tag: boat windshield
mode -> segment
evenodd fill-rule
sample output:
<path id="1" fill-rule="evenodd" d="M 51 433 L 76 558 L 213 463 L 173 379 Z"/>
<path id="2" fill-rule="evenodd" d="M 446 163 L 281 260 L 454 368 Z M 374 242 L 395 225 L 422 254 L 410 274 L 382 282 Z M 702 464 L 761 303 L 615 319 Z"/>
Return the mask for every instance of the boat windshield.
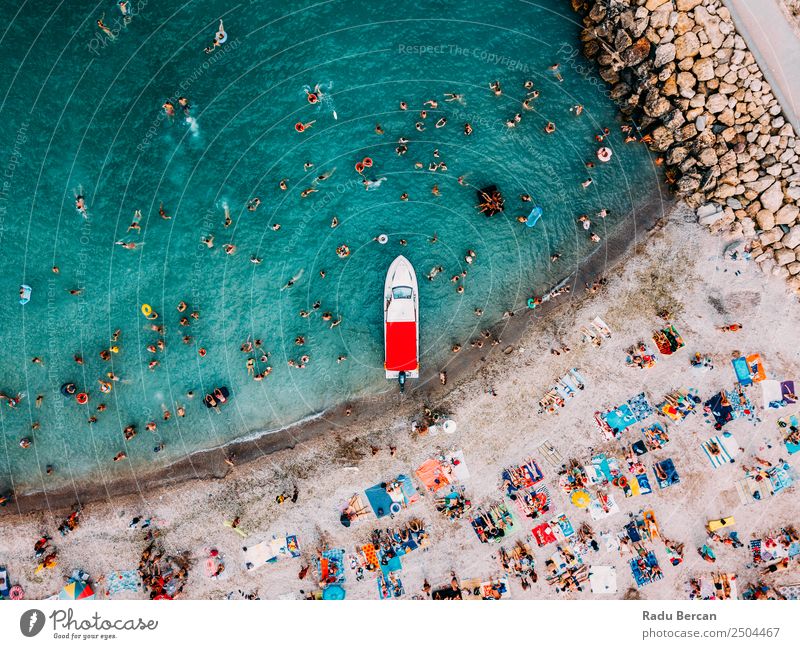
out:
<path id="1" fill-rule="evenodd" d="M 408 299 L 412 298 L 412 288 L 405 286 L 393 287 L 392 295 L 393 299 Z"/>

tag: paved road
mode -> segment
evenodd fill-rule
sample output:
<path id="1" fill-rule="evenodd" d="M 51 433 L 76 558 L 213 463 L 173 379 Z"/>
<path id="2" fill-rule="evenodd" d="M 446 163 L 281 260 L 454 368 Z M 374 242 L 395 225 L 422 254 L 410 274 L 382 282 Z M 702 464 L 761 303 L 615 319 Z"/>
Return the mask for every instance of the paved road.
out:
<path id="1" fill-rule="evenodd" d="M 780 0 L 722 0 L 730 12 L 738 31 L 742 35 L 765 75 L 781 105 L 788 120 L 793 124 L 796 133 L 800 133 L 800 51 L 800 41 L 788 21 L 779 4 Z"/>

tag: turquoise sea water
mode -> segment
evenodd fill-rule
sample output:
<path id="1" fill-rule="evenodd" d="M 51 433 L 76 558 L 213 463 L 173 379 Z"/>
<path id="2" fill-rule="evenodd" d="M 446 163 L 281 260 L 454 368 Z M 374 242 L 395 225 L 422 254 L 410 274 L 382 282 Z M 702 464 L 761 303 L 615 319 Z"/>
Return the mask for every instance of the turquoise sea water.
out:
<path id="1" fill-rule="evenodd" d="M 568 60 L 580 32 L 567 2 L 276 2 L 130 2 L 131 20 L 123 26 L 115 2 L 0 6 L 4 65 L 0 71 L 0 135 L 2 174 L 0 201 L 0 391 L 26 395 L 17 408 L 0 407 L 0 487 L 24 491 L 123 477 L 258 430 L 278 428 L 359 395 L 397 388 L 383 379 L 382 290 L 386 267 L 400 253 L 410 258 L 420 278 L 423 364 L 443 366 L 455 342 L 465 345 L 479 332 L 568 274 L 591 252 L 605 253 L 575 221 L 582 212 L 593 217 L 593 229 L 603 238 L 658 187 L 658 177 L 643 146 L 623 145 L 606 88 L 579 57 Z M 259 383 L 249 379 L 240 345 L 249 337 L 263 339 L 273 373 Z M 496 183 L 506 198 L 506 213 L 487 220 L 475 210 L 475 188 Z M 598 146 L 594 135 L 611 126 L 612 162 L 586 170 Z M 152 355 L 145 347 L 159 339 L 139 310 L 147 302 L 160 314 L 165 350 Z M 218 413 L 203 407 L 201 395 L 218 385 L 228 385 L 234 398 Z M 364 191 L 353 165 L 367 155 L 375 161 L 369 177 L 387 179 L 374 191 Z M 545 211 L 537 227 L 528 228 L 514 220 L 532 207 L 517 197 L 528 192 Z M 162 103 L 187 96 L 192 120 L 164 117 Z M 70 380 L 90 394 L 87 406 L 61 396 L 58 387 Z M 540 92 L 530 112 L 520 108 L 528 78 Z M 206 54 L 222 16 L 229 40 L 210 54 Z M 120 378 L 109 395 L 100 394 L 98 380 L 111 370 Z M 110 362 L 99 358 L 117 328 L 123 332 Z M 320 83 L 324 101 L 311 106 L 302 88 Z M 32 286 L 31 303 L 18 304 L 19 284 Z M 110 41 L 94 25 L 100 17 L 118 36 Z M 86 197 L 88 219 L 73 207 L 78 191 Z M 461 295 L 449 277 L 468 268 Z M 141 232 L 127 231 L 136 209 L 142 212 Z M 418 113 L 429 98 L 440 102 L 422 121 Z M 186 328 L 177 322 L 192 309 L 201 315 Z M 332 330 L 320 315 L 327 311 L 343 320 Z M 410 138 L 406 156 L 394 153 L 400 136 Z M 464 104 L 444 102 L 446 92 L 464 93 Z M 305 353 L 311 357 L 304 370 L 287 366 Z M 136 424 L 139 435 L 126 443 L 122 430 Z M 322 306 L 307 319 L 298 316 L 318 299 Z M 512 131 L 504 123 L 519 111 L 523 121 Z M 497 98 L 487 85 L 498 79 L 505 92 Z M 424 277 L 435 265 L 445 269 L 433 282 Z M 559 60 L 564 82 L 547 72 Z M 294 123 L 314 121 L 309 131 L 296 133 Z M 263 202 L 254 213 L 245 208 L 255 195 Z M 443 161 L 449 170 L 429 172 L 428 164 Z M 478 253 L 471 267 L 463 261 L 468 248 Z M 352 251 L 344 260 L 335 251 L 343 243 Z M 380 232 L 390 235 L 386 246 L 372 241 Z M 317 175 L 336 169 L 330 179 L 314 184 Z M 224 205 L 229 205 L 232 225 L 224 227 Z M 586 108 L 579 118 L 569 111 L 578 102 Z M 549 119 L 557 124 L 556 134 L 543 133 Z M 137 250 L 124 249 L 116 241 L 137 242 Z M 610 210 L 605 221 L 593 216 L 601 207 Z M 310 186 L 319 190 L 303 200 L 299 193 Z M 159 423 L 155 433 L 143 429 L 150 419 Z M 182 299 L 190 305 L 185 315 L 175 309 Z M 17 445 L 24 436 L 34 441 L 26 450 Z M 224 254 L 224 243 L 236 244 L 235 254 Z M 186 418 L 175 417 L 177 405 L 186 406 Z M 464 122 L 473 124 L 473 136 L 463 135 Z M 587 190 L 579 184 L 589 175 L 595 180 Z M 200 242 L 213 233 L 213 250 Z M 119 450 L 129 459 L 112 463 Z M 159 218 L 161 203 L 171 220 Z"/>

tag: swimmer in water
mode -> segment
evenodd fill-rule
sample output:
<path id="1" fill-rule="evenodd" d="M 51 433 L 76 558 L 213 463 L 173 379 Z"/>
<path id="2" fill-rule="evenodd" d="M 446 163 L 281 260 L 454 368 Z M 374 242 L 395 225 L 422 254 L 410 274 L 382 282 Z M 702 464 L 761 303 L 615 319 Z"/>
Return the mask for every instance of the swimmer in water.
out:
<path id="1" fill-rule="evenodd" d="M 211 249 L 214 245 L 214 236 L 212 235 L 208 235 L 202 238 L 201 237 L 201 242 L 205 244 L 207 248 Z"/>
<path id="2" fill-rule="evenodd" d="M 314 167 L 314 163 L 312 162 L 305 162 L 304 165 L 304 171 L 307 171 L 313 168 Z"/>
<path id="3" fill-rule="evenodd" d="M 86 210 L 85 197 L 81 194 L 76 195 L 75 204 L 76 209 L 86 218 L 88 217 Z"/>
<path id="4" fill-rule="evenodd" d="M 128 233 L 132 230 L 140 231 L 141 227 L 140 225 L 141 215 L 141 210 L 135 210 L 133 221 L 131 223 L 128 228 Z"/>
<path id="5" fill-rule="evenodd" d="M 302 277 L 304 270 L 301 270 L 287 282 L 281 290 L 284 290 L 290 288 Z"/>
<path id="6" fill-rule="evenodd" d="M 251 262 L 258 265 L 262 263 L 262 258 L 252 255 L 250 259 Z"/>
<path id="7" fill-rule="evenodd" d="M 335 171 L 335 169 L 331 170 L 331 171 L 320 174 L 315 180 L 315 182 L 322 182 L 326 180 L 332 176 Z"/>
<path id="8" fill-rule="evenodd" d="M 405 101 L 401 101 L 399 104 L 399 108 L 404 111 L 407 110 L 407 104 Z"/>
<path id="9" fill-rule="evenodd" d="M 584 189 L 588 188 L 593 182 L 593 179 L 590 177 L 581 183 L 581 184 Z"/>
<path id="10" fill-rule="evenodd" d="M 302 191 L 301 194 L 301 198 L 305 198 L 307 197 L 311 194 L 320 191 L 316 189 L 312 187 L 313 188 L 308 188 Z"/>
<path id="11" fill-rule="evenodd" d="M 428 100 L 424 102 L 424 105 L 434 109 L 438 108 L 438 102 L 435 100 Z"/>
<path id="12" fill-rule="evenodd" d="M 464 124 L 464 135 L 466 136 L 470 136 L 473 132 L 473 128 L 470 123 L 468 123 L 468 122 Z"/>
<path id="13" fill-rule="evenodd" d="M 59 274 L 60 272 L 60 270 L 58 266 L 52 266 L 51 271 L 55 274 Z"/>
<path id="14" fill-rule="evenodd" d="M 161 105 L 165 112 L 169 117 L 173 117 L 175 113 L 174 105 L 171 102 L 167 101 Z"/>
<path id="15" fill-rule="evenodd" d="M 555 63 L 548 68 L 549 72 L 560 82 L 565 81 L 560 73 L 560 67 L 558 63 Z"/>
<path id="16" fill-rule="evenodd" d="M 230 211 L 229 207 L 227 203 L 224 203 L 223 207 L 224 209 L 225 218 L 224 223 L 224 227 L 227 228 L 232 224 L 232 219 L 230 215 Z"/>
<path id="17" fill-rule="evenodd" d="M 247 206 L 247 210 L 253 212 L 259 207 L 261 203 L 261 199 L 258 197 L 254 197 L 248 201 Z"/>
<path id="18" fill-rule="evenodd" d="M 103 21 L 105 14 L 103 14 L 100 19 L 98 19 L 96 23 L 99 28 L 108 36 L 112 39 L 116 39 L 116 35 L 114 33 Z"/>
<path id="19" fill-rule="evenodd" d="M 282 191 L 286 191 L 288 187 L 287 184 L 287 179 L 283 178 L 279 183 L 279 186 Z"/>
<path id="20" fill-rule="evenodd" d="M 135 250 L 139 246 L 143 246 L 145 243 L 138 244 L 135 242 L 130 242 L 116 241 L 114 245 L 120 245 L 123 249 Z"/>
<path id="21" fill-rule="evenodd" d="M 435 127 L 437 128 L 441 128 L 445 126 L 447 122 L 447 118 L 446 117 L 442 117 L 436 122 Z"/>
<path id="22" fill-rule="evenodd" d="M 366 178 L 362 181 L 367 191 L 371 190 L 376 189 L 388 178 L 382 177 L 375 180 L 370 180 L 366 179 Z"/>
<path id="23" fill-rule="evenodd" d="M 190 105 L 187 98 L 183 97 L 179 97 L 178 102 L 186 116 L 189 116 L 190 112 Z"/>
<path id="24" fill-rule="evenodd" d="M 338 227 L 339 221 L 338 217 L 334 216 L 331 221 L 330 226 L 331 229 Z"/>
<path id="25" fill-rule="evenodd" d="M 490 84 L 490 88 L 496 96 L 498 96 L 502 95 L 502 90 L 501 85 L 499 81 L 495 81 L 491 83 Z"/>
<path id="26" fill-rule="evenodd" d="M 170 220 L 171 216 L 167 215 L 167 214 L 164 208 L 163 203 L 161 203 L 160 206 L 159 210 L 159 214 L 163 220 Z"/>
<path id="27" fill-rule="evenodd" d="M 464 94 L 448 93 L 444 93 L 445 101 L 448 102 L 452 102 L 454 101 L 462 104 L 463 106 L 464 100 Z"/>
<path id="28" fill-rule="evenodd" d="M 574 112 L 576 116 L 580 116 L 582 114 L 583 110 L 583 105 L 579 104 L 577 104 L 571 108 L 569 112 Z"/>
<path id="29" fill-rule="evenodd" d="M 226 254 L 230 255 L 234 254 L 236 250 L 236 246 L 235 245 L 230 243 L 227 243 L 223 245 L 223 250 L 224 250 Z"/>
<path id="30" fill-rule="evenodd" d="M 380 124 L 376 124 L 374 131 L 375 133 L 379 135 L 383 135 L 384 133 L 384 131 Z"/>

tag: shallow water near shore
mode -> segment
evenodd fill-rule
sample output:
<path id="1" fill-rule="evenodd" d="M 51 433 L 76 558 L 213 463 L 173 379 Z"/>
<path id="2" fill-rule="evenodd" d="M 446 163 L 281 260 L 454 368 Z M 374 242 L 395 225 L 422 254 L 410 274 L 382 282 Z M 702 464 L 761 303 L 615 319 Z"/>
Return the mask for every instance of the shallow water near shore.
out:
<path id="1" fill-rule="evenodd" d="M 3 354 L 0 360 L 0 391 L 26 396 L 15 409 L 0 408 L 0 488 L 23 492 L 63 487 L 71 482 L 123 479 L 258 430 L 276 429 L 356 397 L 397 388 L 384 380 L 381 296 L 386 268 L 399 253 L 411 259 L 420 279 L 422 364 L 444 367 L 454 343 L 465 345 L 502 316 L 571 273 L 618 228 L 634 229 L 637 209 L 659 190 L 659 177 L 644 146 L 622 144 L 613 104 L 596 78 L 567 65 L 567 53 L 578 45 L 579 26 L 567 7 L 504 2 L 483 8 L 472 3 L 297 3 L 288 15 L 278 2 L 245 3 L 232 10 L 223 2 L 199 2 L 184 10 L 143 2 L 112 42 L 96 38 L 95 16 L 63 11 L 49 22 L 48 6 L 5 16 L 5 41 L 15 43 L 1 76 L 0 126 L 5 182 L 0 200 L 0 275 Z M 273 372 L 260 383 L 249 378 L 240 346 L 247 338 L 262 338 Z M 496 183 L 506 198 L 506 213 L 488 219 L 477 212 L 475 188 Z M 144 302 L 159 312 L 166 349 L 154 355 L 145 349 L 159 338 L 140 312 Z M 223 384 L 234 396 L 220 413 L 204 408 L 201 395 Z M 613 161 L 587 170 L 598 146 L 594 136 L 607 125 Z M 374 191 L 364 191 L 353 165 L 367 155 L 375 161 L 368 177 L 387 179 Z M 517 198 L 527 192 L 545 211 L 538 225 L 529 229 L 514 219 L 532 207 Z M 163 117 L 162 102 L 188 96 L 192 119 Z M 70 380 L 90 394 L 86 407 L 60 396 L 59 386 Z M 229 40 L 212 54 L 205 54 L 221 15 Z M 526 78 L 542 93 L 529 112 L 520 108 Z M 603 242 L 594 245 L 575 218 L 587 212 Z M 201 316 L 184 328 L 175 307 L 183 299 Z M 106 363 L 98 355 L 120 328 L 119 352 Z M 421 133 L 413 127 L 426 99 L 437 99 Z M 303 89 L 320 83 L 325 100 L 311 106 Z M 111 370 L 121 379 L 103 396 L 97 382 Z M 88 219 L 74 210 L 74 193 L 86 195 Z M 21 283 L 33 287 L 30 304 L 17 304 Z M 468 268 L 462 295 L 448 279 Z M 136 209 L 142 211 L 141 232 L 126 231 Z M 411 139 L 405 157 L 393 151 L 401 135 Z M 464 93 L 464 104 L 444 102 L 445 92 Z M 311 358 L 303 370 L 286 365 L 305 353 Z M 140 433 L 126 443 L 121 430 L 134 423 Z M 519 111 L 523 121 L 511 131 L 503 123 Z M 496 98 L 487 85 L 498 78 L 505 92 Z M 561 59 L 561 83 L 546 68 Z M 317 120 L 307 132 L 297 133 L 293 124 Z M 432 282 L 423 278 L 436 265 L 445 268 Z M 254 213 L 244 207 L 256 195 L 263 201 Z M 449 170 L 428 172 L 429 163 L 443 161 Z M 343 318 L 332 330 L 322 312 Z M 473 265 L 463 262 L 468 248 L 478 252 Z M 352 251 L 345 260 L 335 254 L 342 243 Z M 199 239 L 211 233 L 216 245 L 210 250 Z M 578 102 L 586 108 L 579 118 L 568 110 Z M 229 206 L 233 224 L 224 228 L 224 206 Z M 542 130 L 550 119 L 558 126 L 551 136 Z M 381 232 L 390 238 L 385 246 L 372 241 Z M 317 175 L 334 170 L 329 180 L 313 183 Z M 155 433 L 143 430 L 150 419 L 159 423 Z M 310 186 L 320 190 L 303 199 L 299 193 Z M 471 137 L 462 134 L 465 121 L 475 128 Z M 236 253 L 225 255 L 224 243 L 235 243 Z M 593 216 L 603 207 L 610 212 L 604 221 Z M 186 406 L 186 418 L 175 417 L 177 405 Z M 25 436 L 34 441 L 26 450 L 17 444 Z M 589 174 L 595 182 L 585 190 L 580 184 Z M 135 251 L 114 242 L 137 242 Z M 128 460 L 111 463 L 120 450 Z M 171 219 L 159 218 L 160 204 Z"/>

